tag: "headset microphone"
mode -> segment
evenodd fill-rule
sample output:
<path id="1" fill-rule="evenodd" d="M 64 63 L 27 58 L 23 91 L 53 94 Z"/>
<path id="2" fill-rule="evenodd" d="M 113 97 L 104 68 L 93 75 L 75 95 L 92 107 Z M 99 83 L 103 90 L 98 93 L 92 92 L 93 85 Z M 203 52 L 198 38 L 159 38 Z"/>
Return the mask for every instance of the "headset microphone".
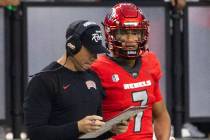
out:
<path id="1" fill-rule="evenodd" d="M 66 49 L 66 61 L 64 65 L 66 64 L 68 58 L 74 63 L 78 64 L 76 65 L 80 67 L 82 71 L 85 71 L 85 69 L 80 63 L 74 56 L 74 55 L 70 49 Z M 67 47 L 71 48 L 76 47 L 72 45 L 74 44 L 69 43 L 68 42 Z"/>

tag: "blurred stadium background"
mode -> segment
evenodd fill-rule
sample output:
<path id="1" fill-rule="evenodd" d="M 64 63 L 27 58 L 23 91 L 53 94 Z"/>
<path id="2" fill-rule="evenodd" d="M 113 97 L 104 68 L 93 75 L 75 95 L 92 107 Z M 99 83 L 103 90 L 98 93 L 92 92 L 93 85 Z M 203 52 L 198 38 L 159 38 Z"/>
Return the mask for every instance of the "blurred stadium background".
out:
<path id="1" fill-rule="evenodd" d="M 206 0 L 201 1 L 197 0 L 188 1 L 183 10 L 179 10 L 171 5 L 170 1 L 152 0 L 130 0 L 129 2 L 133 2 L 141 8 L 151 23 L 151 29 L 149 43 L 149 48 L 157 54 L 161 62 L 164 76 L 161 82 L 162 91 L 172 120 L 173 127 L 172 135 L 178 139 L 176 140 L 193 139 L 197 140 L 202 138 L 207 140 L 210 133 L 210 109 L 208 108 L 210 103 L 210 58 L 209 54 L 210 50 L 210 1 Z M 6 134 L 8 138 L 25 138 L 25 129 L 23 123 L 23 113 L 22 106 L 25 89 L 30 75 L 34 74 L 42 69 L 42 67 L 57 59 L 65 49 L 65 29 L 70 22 L 77 19 L 87 19 L 92 20 L 100 24 L 109 9 L 115 4 L 121 1 L 109 0 L 26 0 L 20 2 L 19 0 L 0 0 L 0 99 L 0 140 L 4 138 Z"/>

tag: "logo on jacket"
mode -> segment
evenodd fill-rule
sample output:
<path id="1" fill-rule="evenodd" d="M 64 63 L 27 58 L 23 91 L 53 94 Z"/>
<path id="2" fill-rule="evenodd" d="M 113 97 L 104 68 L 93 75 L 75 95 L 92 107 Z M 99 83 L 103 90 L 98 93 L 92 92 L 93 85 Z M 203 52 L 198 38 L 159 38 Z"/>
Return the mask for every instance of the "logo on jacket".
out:
<path id="1" fill-rule="evenodd" d="M 63 88 L 65 92 L 70 86 L 70 84 L 65 84 L 67 85 L 63 85 Z"/>
<path id="2" fill-rule="evenodd" d="M 94 88 L 95 90 L 96 88 L 96 83 L 94 81 L 90 80 L 88 80 L 87 82 L 86 80 L 86 85 L 88 89 Z"/>
<path id="3" fill-rule="evenodd" d="M 112 81 L 114 82 L 118 82 L 120 80 L 118 74 L 113 74 L 112 77 Z"/>

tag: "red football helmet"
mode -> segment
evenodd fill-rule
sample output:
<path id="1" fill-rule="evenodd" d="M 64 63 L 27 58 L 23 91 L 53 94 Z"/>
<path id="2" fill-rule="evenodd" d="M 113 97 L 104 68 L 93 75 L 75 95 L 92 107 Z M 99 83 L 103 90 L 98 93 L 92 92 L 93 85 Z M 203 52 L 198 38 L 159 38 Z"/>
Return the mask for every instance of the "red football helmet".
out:
<path id="1" fill-rule="evenodd" d="M 135 5 L 131 3 L 120 3 L 116 5 L 110 10 L 112 11 L 106 15 L 103 25 L 104 23 L 104 27 L 106 42 L 106 44 L 110 51 L 117 57 L 121 57 L 129 59 L 133 59 L 139 56 L 144 53 L 147 49 L 145 46 L 147 42 L 149 33 L 149 22 L 145 17 L 142 12 L 140 8 L 139 8 Z M 119 34 L 129 34 L 130 32 L 136 35 L 140 35 L 139 36 L 138 40 L 135 40 L 136 46 L 132 48 L 132 45 L 125 45 L 130 43 L 127 42 L 122 40 L 120 40 L 116 37 L 118 33 Z"/>

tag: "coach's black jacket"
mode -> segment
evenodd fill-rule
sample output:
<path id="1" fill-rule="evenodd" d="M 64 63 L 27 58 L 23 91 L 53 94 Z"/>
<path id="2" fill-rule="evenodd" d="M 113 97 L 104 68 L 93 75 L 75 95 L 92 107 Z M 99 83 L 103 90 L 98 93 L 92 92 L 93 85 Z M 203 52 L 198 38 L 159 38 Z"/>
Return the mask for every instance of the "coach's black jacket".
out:
<path id="1" fill-rule="evenodd" d="M 30 140 L 77 140 L 80 135 L 81 135 L 78 130 L 77 121 L 83 118 L 88 115 L 101 115 L 101 104 L 102 96 L 104 93 L 99 80 L 95 73 L 91 71 L 81 72 L 76 72 L 72 71 L 62 66 L 55 61 L 48 66 L 41 72 L 33 76 L 27 88 L 27 93 L 24 100 L 24 119 L 27 129 Z M 96 139 L 104 139 L 111 136 L 109 132 Z"/>

